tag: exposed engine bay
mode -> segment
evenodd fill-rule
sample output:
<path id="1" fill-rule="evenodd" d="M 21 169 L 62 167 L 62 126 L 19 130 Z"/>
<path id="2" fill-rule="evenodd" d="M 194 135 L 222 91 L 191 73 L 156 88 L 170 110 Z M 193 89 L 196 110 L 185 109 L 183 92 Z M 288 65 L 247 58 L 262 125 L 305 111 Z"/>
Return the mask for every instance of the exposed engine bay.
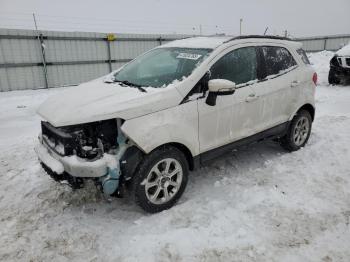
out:
<path id="1" fill-rule="evenodd" d="M 117 140 L 118 134 L 118 124 L 116 119 L 110 119 L 112 120 L 107 120 L 84 124 L 60 127 L 55 127 L 47 122 L 41 122 L 43 140 L 51 149 L 61 156 L 69 156 L 73 155 L 90 160 L 98 159 L 105 153 L 114 154 L 118 146 Z"/>

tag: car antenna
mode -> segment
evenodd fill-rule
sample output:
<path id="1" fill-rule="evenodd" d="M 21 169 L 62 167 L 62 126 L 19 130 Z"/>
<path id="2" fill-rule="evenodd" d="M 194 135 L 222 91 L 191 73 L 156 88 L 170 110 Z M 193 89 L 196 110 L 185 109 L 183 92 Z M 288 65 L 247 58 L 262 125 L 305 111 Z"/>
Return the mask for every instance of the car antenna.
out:
<path id="1" fill-rule="evenodd" d="M 266 28 L 263 35 L 267 35 L 266 34 L 268 30 L 268 27 L 266 27 Z"/>

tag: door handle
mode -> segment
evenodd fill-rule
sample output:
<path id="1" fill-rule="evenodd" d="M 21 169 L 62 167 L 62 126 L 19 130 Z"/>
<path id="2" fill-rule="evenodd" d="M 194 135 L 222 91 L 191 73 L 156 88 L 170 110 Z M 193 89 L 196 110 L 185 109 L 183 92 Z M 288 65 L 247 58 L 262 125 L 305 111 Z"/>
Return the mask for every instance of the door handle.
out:
<path id="1" fill-rule="evenodd" d="M 295 87 L 299 86 L 300 82 L 301 81 L 295 80 L 291 82 L 291 87 Z"/>
<path id="2" fill-rule="evenodd" d="M 246 99 L 246 102 L 251 102 L 257 100 L 259 97 L 254 94 L 250 94 Z"/>

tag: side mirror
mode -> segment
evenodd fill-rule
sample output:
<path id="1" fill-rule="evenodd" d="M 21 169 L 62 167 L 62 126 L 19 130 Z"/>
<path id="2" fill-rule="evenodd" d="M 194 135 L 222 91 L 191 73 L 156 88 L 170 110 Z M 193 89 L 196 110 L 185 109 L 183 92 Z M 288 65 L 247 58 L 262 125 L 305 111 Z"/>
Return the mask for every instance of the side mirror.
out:
<path id="1" fill-rule="evenodd" d="M 235 83 L 231 81 L 224 79 L 213 79 L 208 82 L 208 86 L 209 92 L 208 96 L 206 100 L 206 103 L 211 106 L 215 106 L 216 104 L 216 100 L 218 95 L 230 95 L 234 94 L 236 87 Z"/>

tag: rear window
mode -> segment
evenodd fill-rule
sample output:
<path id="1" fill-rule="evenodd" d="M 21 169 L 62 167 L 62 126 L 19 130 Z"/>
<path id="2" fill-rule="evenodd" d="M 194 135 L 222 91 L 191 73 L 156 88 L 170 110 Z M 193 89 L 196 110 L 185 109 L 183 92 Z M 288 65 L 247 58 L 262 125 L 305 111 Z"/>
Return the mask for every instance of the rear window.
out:
<path id="1" fill-rule="evenodd" d="M 301 48 L 297 50 L 297 52 L 300 56 L 302 60 L 305 64 L 310 64 L 310 62 L 307 56 L 305 51 Z"/>
<path id="2" fill-rule="evenodd" d="M 264 56 L 266 68 L 266 76 L 276 75 L 281 73 L 284 71 L 297 65 L 296 62 L 293 57 L 287 49 L 283 47 L 271 46 L 264 46 L 263 45 L 262 50 Z"/>

